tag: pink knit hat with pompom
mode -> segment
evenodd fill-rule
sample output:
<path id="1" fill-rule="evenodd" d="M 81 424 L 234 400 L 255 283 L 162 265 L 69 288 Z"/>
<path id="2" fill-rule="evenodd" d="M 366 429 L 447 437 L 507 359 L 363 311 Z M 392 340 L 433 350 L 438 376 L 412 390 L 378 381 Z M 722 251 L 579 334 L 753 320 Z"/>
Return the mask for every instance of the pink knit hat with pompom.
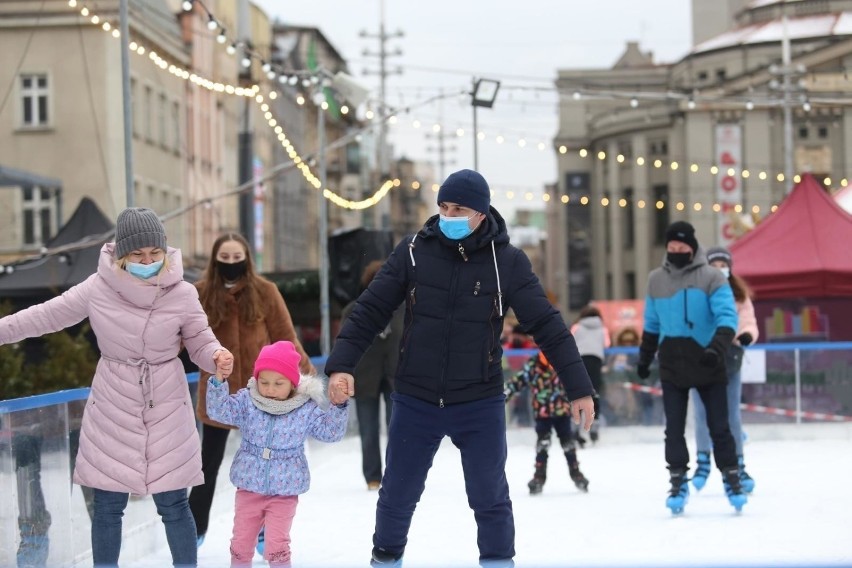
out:
<path id="1" fill-rule="evenodd" d="M 260 371 L 267 370 L 275 371 L 281 374 L 291 382 L 294 387 L 298 387 L 300 380 L 299 364 L 301 359 L 301 355 L 297 352 L 293 343 L 289 341 L 280 341 L 262 348 L 254 365 L 253 376 L 257 378 Z"/>

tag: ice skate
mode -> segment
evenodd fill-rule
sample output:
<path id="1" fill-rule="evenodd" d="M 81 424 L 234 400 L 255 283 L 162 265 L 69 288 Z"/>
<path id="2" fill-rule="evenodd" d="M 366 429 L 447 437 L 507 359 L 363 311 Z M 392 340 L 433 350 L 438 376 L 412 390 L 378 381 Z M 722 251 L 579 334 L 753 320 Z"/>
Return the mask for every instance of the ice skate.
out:
<path id="1" fill-rule="evenodd" d="M 711 471 L 711 456 L 709 452 L 705 452 L 699 451 L 697 454 L 697 464 L 696 471 L 692 479 L 692 483 L 696 490 L 700 491 L 705 485 Z"/>
<path id="2" fill-rule="evenodd" d="M 685 469 L 674 469 L 670 471 L 670 479 L 671 487 L 666 502 L 666 507 L 670 509 L 673 515 L 678 515 L 683 513 L 685 505 L 688 501 L 689 491 Z"/>
<path id="3" fill-rule="evenodd" d="M 737 512 L 741 512 L 742 508 L 747 502 L 747 498 L 740 481 L 740 472 L 739 467 L 734 467 L 723 471 L 724 485 L 726 494 L 731 505 L 735 508 Z"/>

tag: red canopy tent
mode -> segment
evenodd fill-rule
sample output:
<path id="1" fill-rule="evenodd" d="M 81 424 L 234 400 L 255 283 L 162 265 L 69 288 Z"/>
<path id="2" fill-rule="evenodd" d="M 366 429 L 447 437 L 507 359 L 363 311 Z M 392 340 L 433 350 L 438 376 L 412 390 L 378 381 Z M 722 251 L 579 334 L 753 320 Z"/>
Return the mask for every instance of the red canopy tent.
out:
<path id="1" fill-rule="evenodd" d="M 759 300 L 774 299 L 844 297 L 852 299 L 852 215 L 843 210 L 812 176 L 806 174 L 775 212 L 730 247 L 734 260 L 735 272 L 746 280 Z"/>

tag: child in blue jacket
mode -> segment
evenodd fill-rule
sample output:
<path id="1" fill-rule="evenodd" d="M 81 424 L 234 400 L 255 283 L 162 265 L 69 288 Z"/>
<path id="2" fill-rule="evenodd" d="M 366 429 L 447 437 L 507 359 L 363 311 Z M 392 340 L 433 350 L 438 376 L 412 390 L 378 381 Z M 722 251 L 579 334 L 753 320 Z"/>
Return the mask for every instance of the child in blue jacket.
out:
<path id="1" fill-rule="evenodd" d="M 330 407 L 324 393 L 325 387 L 317 376 L 301 375 L 299 371 L 300 355 L 290 341 L 280 341 L 262 348 L 255 364 L 253 375 L 246 387 L 230 397 L 227 385 L 213 377 L 209 379 L 206 402 L 209 416 L 215 421 L 239 427 L 242 435 L 241 443 L 231 466 L 230 479 L 237 488 L 233 534 L 231 542 L 231 566 L 250 566 L 259 532 L 265 526 L 265 541 L 264 558 L 273 566 L 290 566 L 290 530 L 300 494 L 307 492 L 310 485 L 310 474 L 304 450 L 305 441 L 309 435 L 323 442 L 337 442 L 345 435 L 348 417 L 348 403 Z"/>

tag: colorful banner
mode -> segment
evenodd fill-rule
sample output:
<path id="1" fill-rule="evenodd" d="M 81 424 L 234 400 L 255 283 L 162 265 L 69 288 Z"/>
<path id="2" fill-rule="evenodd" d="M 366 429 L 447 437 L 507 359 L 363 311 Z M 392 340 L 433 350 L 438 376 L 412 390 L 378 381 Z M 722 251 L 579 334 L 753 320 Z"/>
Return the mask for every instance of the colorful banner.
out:
<path id="1" fill-rule="evenodd" d="M 742 202 L 742 181 L 740 175 L 742 164 L 742 130 L 739 124 L 717 124 L 715 131 L 715 163 L 719 169 L 716 181 L 716 202 L 720 204 L 722 210 L 717 213 L 717 231 L 716 244 L 727 246 L 736 238 L 733 223 L 733 216 L 738 214 L 734 211 L 735 206 Z"/>

